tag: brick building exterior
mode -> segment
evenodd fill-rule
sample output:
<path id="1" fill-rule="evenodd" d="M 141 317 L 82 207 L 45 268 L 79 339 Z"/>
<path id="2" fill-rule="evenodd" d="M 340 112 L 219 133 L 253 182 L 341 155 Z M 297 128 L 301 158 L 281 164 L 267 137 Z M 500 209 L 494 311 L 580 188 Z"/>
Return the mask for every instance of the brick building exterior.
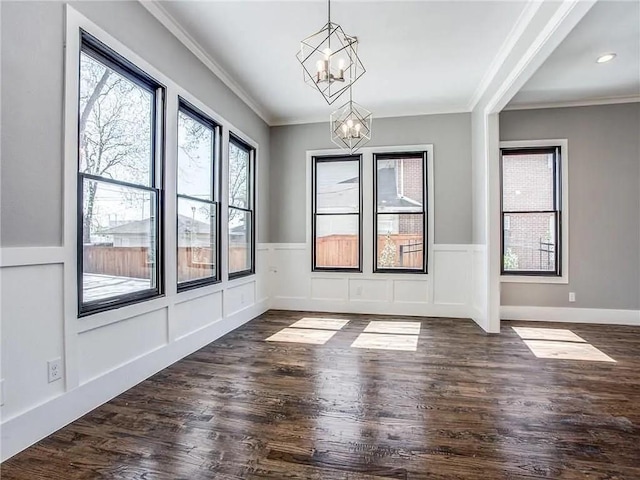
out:
<path id="1" fill-rule="evenodd" d="M 555 243 L 556 219 L 554 213 L 524 213 L 535 211 L 555 209 L 554 199 L 555 163 L 552 154 L 503 155 L 503 199 L 505 270 L 536 271 L 555 270 Z"/>

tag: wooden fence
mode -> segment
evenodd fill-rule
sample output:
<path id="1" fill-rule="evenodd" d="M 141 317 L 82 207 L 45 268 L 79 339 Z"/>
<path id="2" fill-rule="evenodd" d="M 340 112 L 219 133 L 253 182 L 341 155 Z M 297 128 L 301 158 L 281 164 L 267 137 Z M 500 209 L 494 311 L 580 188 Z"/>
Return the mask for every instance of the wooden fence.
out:
<path id="1" fill-rule="evenodd" d="M 84 245 L 84 272 L 104 275 L 137 278 L 152 278 L 153 259 L 149 256 L 148 247 L 116 247 L 100 245 Z M 204 276 L 198 273 L 211 268 L 212 256 L 211 249 L 205 248 L 179 247 L 178 252 L 179 266 L 178 277 L 181 281 Z M 246 246 L 231 246 L 229 258 L 231 271 L 246 270 L 247 252 Z"/>
<path id="2" fill-rule="evenodd" d="M 316 264 L 320 266 L 333 267 L 356 267 L 358 259 L 358 237 L 354 235 L 333 235 L 316 238 Z M 423 239 L 422 235 L 410 234 L 392 234 L 389 238 L 395 250 L 395 259 L 393 265 L 388 265 L 397 267 L 422 268 L 423 258 L 422 243 Z M 387 236 L 378 236 L 378 250 L 379 254 L 383 251 L 387 242 Z M 405 251 L 401 256 L 401 250 Z"/>

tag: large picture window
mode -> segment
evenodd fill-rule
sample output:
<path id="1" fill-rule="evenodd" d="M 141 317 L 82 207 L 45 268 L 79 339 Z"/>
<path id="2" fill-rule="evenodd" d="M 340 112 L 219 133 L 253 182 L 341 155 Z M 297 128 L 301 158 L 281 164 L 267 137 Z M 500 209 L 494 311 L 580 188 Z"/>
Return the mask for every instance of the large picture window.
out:
<path id="1" fill-rule="evenodd" d="M 162 257 L 160 246 L 161 218 L 161 122 L 164 91 L 160 84 L 135 66 L 86 33 L 82 31 L 80 60 L 78 134 L 78 299 L 80 316 L 157 296 L 162 293 L 161 277 Z"/>
<path id="2" fill-rule="evenodd" d="M 229 266 L 229 278 L 235 278 L 254 273 L 254 254 L 255 250 L 254 213 L 254 174 L 255 150 L 234 136 L 230 134 L 229 149 Z"/>
<path id="3" fill-rule="evenodd" d="M 374 154 L 374 233 L 375 272 L 399 273 L 403 272 L 414 273 L 426 273 L 427 258 L 426 251 L 426 169 L 427 155 L 425 151 L 414 153 L 396 153 Z"/>
<path id="4" fill-rule="evenodd" d="M 216 282 L 219 278 L 218 232 L 219 204 L 218 198 L 219 186 L 218 169 L 220 127 L 204 114 L 180 98 L 178 116 L 177 216 L 177 269 L 178 289 L 182 290 Z"/>
<path id="5" fill-rule="evenodd" d="M 561 276 L 562 228 L 561 191 L 560 146 L 551 147 L 505 148 L 501 149 L 502 227 L 502 256 L 501 269 L 503 275 Z"/>
<path id="6" fill-rule="evenodd" d="M 361 156 L 313 157 L 313 184 L 312 203 L 313 221 L 312 225 L 313 245 L 313 271 L 361 271 L 362 245 L 361 240 L 362 232 L 361 209 L 362 200 L 361 177 Z"/>

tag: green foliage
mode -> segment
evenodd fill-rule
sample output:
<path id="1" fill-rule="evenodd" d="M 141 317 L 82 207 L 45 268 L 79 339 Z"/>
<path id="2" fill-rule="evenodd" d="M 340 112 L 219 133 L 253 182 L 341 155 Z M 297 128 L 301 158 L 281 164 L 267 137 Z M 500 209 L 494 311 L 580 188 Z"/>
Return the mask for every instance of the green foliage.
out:
<path id="1" fill-rule="evenodd" d="M 509 248 L 507 248 L 504 257 L 504 270 L 517 270 L 519 265 L 519 260 L 517 255 Z"/>

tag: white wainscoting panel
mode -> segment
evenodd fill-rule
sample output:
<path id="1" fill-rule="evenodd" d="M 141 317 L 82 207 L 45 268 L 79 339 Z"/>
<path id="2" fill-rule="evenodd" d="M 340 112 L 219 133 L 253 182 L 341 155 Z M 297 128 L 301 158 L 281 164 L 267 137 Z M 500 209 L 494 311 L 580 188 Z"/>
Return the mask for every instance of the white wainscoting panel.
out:
<path id="1" fill-rule="evenodd" d="M 167 324 L 167 308 L 162 309 L 112 324 L 84 332 L 78 335 L 79 370 L 80 384 L 85 383 L 150 352 L 165 345 L 168 341 Z"/>
<path id="2" fill-rule="evenodd" d="M 4 380 L 4 403 L 0 411 L 3 420 L 19 414 L 64 392 L 65 380 L 61 379 L 48 384 L 47 361 L 57 358 L 64 358 L 63 331 L 63 266 L 59 264 L 8 267 L 0 269 L 1 289 L 1 367 L 1 375 Z"/>
<path id="3" fill-rule="evenodd" d="M 357 279 L 351 278 L 349 281 L 349 301 L 370 302 L 391 302 L 391 293 L 392 283 L 386 279 Z"/>
<path id="4" fill-rule="evenodd" d="M 1 377 L 4 381 L 5 404 L 0 408 L 1 420 L 1 457 L 3 461 L 164 368 L 266 311 L 269 307 L 269 263 L 270 246 L 257 245 L 256 260 L 257 275 L 156 298 L 149 301 L 83 318 L 72 317 L 65 320 L 64 303 L 64 268 L 75 268 L 75 263 L 68 267 L 58 248 L 46 247 L 11 249 L 0 269 L 1 292 L 2 360 Z M 48 384 L 47 361 L 61 357 L 65 374 L 69 367 L 78 372 L 79 383 L 69 385 L 65 378 Z M 261 298 L 256 302 L 256 293 L 259 289 Z M 65 325 L 70 330 L 65 338 Z"/>
<path id="5" fill-rule="evenodd" d="M 272 264 L 270 265 L 272 288 L 271 292 L 272 298 L 283 299 L 304 299 L 309 298 L 311 287 L 311 278 L 309 271 L 311 263 L 307 256 L 306 248 L 306 244 L 271 244 L 272 252 L 270 256 Z"/>
<path id="6" fill-rule="evenodd" d="M 318 300 L 343 301 L 347 299 L 348 295 L 348 278 L 338 278 L 334 277 L 324 278 L 311 277 L 311 297 Z"/>
<path id="7" fill-rule="evenodd" d="M 177 341 L 187 335 L 197 331 L 222 319 L 223 318 L 222 305 L 222 292 L 218 291 L 209 295 L 204 296 L 178 303 L 175 307 L 174 311 L 174 315 L 171 319 L 172 325 L 172 333 Z"/>
<path id="8" fill-rule="evenodd" d="M 470 292 L 472 277 L 472 272 L 470 254 L 467 248 L 442 248 L 434 251 L 434 304 L 441 305 L 468 305 L 470 302 Z"/>
<path id="9" fill-rule="evenodd" d="M 224 310 L 225 316 L 233 315 L 249 307 L 255 303 L 255 296 L 256 284 L 255 279 L 238 284 L 234 284 L 224 291 Z"/>
<path id="10" fill-rule="evenodd" d="M 272 307 L 280 309 L 356 313 L 374 313 L 394 315 L 445 316 L 470 318 L 471 282 L 472 275 L 471 256 L 471 245 L 435 245 L 428 275 L 406 274 L 375 274 L 365 269 L 364 273 L 311 272 L 310 250 L 306 244 L 273 244 L 270 269 L 272 276 Z M 437 293 L 439 303 L 432 302 L 434 288 Z"/>
<path id="11" fill-rule="evenodd" d="M 256 288 L 256 299 L 257 303 L 269 300 L 270 294 L 270 282 L 268 281 L 269 275 L 269 266 L 271 262 L 271 251 L 268 246 L 269 245 L 261 244 L 257 246 L 256 257 L 256 272 L 260 272 L 257 277 Z"/>
<path id="12" fill-rule="evenodd" d="M 424 305 L 429 303 L 430 282 L 422 280 L 412 280 L 396 279 L 392 281 L 393 285 L 393 303 L 398 304 L 420 304 Z"/>

